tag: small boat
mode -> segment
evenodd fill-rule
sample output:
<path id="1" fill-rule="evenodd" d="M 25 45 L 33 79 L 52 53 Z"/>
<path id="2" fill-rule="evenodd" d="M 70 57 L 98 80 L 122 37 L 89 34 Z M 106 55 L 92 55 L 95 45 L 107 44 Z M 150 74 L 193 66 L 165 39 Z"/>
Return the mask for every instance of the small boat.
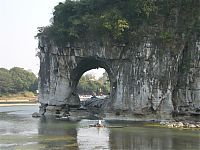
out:
<path id="1" fill-rule="evenodd" d="M 102 120 L 98 120 L 98 123 L 94 124 L 90 124 L 89 127 L 104 127 L 103 123 L 102 125 Z"/>
<path id="2" fill-rule="evenodd" d="M 100 127 L 113 128 L 124 128 L 124 126 L 105 126 L 101 124 L 90 124 L 89 127 Z"/>
<path id="3" fill-rule="evenodd" d="M 90 124 L 89 127 L 106 127 L 104 125 L 100 124 Z"/>

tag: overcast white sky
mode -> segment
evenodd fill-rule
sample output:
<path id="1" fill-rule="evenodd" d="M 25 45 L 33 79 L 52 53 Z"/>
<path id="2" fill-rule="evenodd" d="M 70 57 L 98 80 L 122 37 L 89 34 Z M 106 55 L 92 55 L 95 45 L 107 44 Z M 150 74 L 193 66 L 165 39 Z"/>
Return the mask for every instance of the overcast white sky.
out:
<path id="1" fill-rule="evenodd" d="M 56 4 L 63 0 L 0 0 L 0 67 L 4 67 L 9 69 L 15 66 L 25 68 L 26 70 L 31 69 L 34 73 L 38 73 L 39 67 L 39 60 L 36 56 L 37 41 L 34 37 L 37 33 L 37 27 L 49 25 L 49 21 L 52 16 L 53 9 Z"/>
<path id="2" fill-rule="evenodd" d="M 54 6 L 58 4 L 59 2 L 63 2 L 65 0 L 0 0 L 0 67 L 3 67 L 9 69 L 15 66 L 17 67 L 21 67 L 27 70 L 32 70 L 36 75 L 39 70 L 39 60 L 36 56 L 37 46 L 37 41 L 34 37 L 37 33 L 37 27 L 45 26 L 50 24 L 50 19 L 52 18 L 52 14 Z M 99 70 L 100 74 L 104 71 L 103 70 Z M 93 71 L 94 73 L 99 74 L 99 73 Z"/>

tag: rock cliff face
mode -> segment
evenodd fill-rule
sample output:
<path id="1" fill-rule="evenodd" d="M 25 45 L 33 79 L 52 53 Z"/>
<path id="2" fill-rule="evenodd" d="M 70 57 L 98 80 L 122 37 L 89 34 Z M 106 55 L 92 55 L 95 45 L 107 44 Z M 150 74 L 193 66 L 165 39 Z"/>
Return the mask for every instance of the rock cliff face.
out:
<path id="1" fill-rule="evenodd" d="M 187 0 L 174 1 L 129 1 L 113 0 L 95 1 L 90 0 L 86 1 L 67 1 L 55 7 L 54 18 L 52 26 L 48 27 L 38 35 L 39 43 L 40 70 L 39 75 L 39 100 L 41 104 L 41 114 L 66 114 L 72 109 L 80 107 L 80 101 L 76 89 L 79 80 L 83 73 L 91 69 L 102 67 L 107 71 L 110 80 L 111 88 L 110 97 L 106 105 L 102 109 L 106 118 L 111 119 L 133 119 L 137 120 L 162 119 L 169 119 L 173 117 L 179 119 L 185 117 L 199 119 L 200 107 L 200 24 L 199 9 L 200 1 L 196 0 L 186 1 Z M 96 9 L 101 6 L 102 9 Z"/>
<path id="2" fill-rule="evenodd" d="M 42 112 L 50 106 L 59 107 L 63 107 L 57 110 L 61 111 L 67 108 L 74 107 L 79 107 L 80 101 L 76 92 L 76 88 L 79 80 L 83 73 L 91 69 L 100 67 L 104 68 L 108 73 L 111 84 L 110 102 L 106 112 L 108 118 L 112 118 L 123 117 L 119 114 L 123 114 L 124 118 L 129 117 L 140 116 L 140 118 L 151 119 L 169 119 L 174 111 L 176 114 L 189 112 L 198 113 L 200 106 L 200 41 L 193 37 L 190 41 L 175 46 L 179 47 L 179 53 L 173 57 L 167 50 L 162 55 L 158 54 L 159 48 L 147 39 L 140 42 L 137 46 L 115 45 L 110 44 L 103 47 L 97 42 L 81 43 L 76 43 L 61 49 L 55 45 L 55 43 L 47 38 L 41 36 L 39 39 L 39 55 L 40 59 L 39 86 L 39 102 L 42 104 L 41 109 Z"/>

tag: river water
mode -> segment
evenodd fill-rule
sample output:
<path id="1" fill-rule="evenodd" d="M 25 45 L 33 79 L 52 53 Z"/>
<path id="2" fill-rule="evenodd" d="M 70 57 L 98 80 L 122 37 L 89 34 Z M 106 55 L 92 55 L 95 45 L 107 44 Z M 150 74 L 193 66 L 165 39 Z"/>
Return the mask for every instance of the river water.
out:
<path id="1" fill-rule="evenodd" d="M 171 129 L 160 127 L 155 123 L 135 122 L 111 122 L 103 121 L 108 126 L 122 126 L 125 128 L 99 128 L 89 127 L 89 124 L 97 123 L 97 120 L 89 120 L 85 119 L 77 122 L 71 122 L 63 120 L 59 120 L 47 118 L 32 118 L 31 114 L 38 111 L 38 105 L 34 105 L 32 106 L 22 106 L 0 107 L 0 150 L 68 150 L 66 149 L 73 150 L 79 149 L 81 150 L 106 149 L 121 150 L 125 149 L 136 150 L 200 150 L 200 130 L 189 130 Z"/>

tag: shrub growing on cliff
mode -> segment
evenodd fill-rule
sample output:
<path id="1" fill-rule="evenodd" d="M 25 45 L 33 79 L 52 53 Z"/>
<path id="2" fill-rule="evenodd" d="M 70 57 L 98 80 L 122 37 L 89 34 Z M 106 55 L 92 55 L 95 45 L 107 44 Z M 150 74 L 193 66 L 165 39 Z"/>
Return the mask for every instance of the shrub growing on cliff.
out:
<path id="1" fill-rule="evenodd" d="M 98 41 L 102 43 L 107 43 L 107 41 L 114 43 L 130 43 L 136 42 L 145 37 L 147 37 L 153 41 L 157 41 L 162 40 L 162 44 L 166 42 L 169 46 L 173 44 L 172 41 L 178 40 L 182 40 L 182 34 L 186 35 L 185 39 L 191 34 L 198 31 L 198 26 L 196 22 L 200 21 L 199 14 L 200 0 L 129 0 L 81 0 L 77 1 L 67 0 L 63 3 L 59 3 L 59 5 L 55 6 L 55 10 L 53 13 L 52 23 L 50 26 L 43 28 L 37 36 L 46 35 L 55 41 L 58 46 L 64 46 L 68 43 L 72 43 L 78 41 Z"/>

